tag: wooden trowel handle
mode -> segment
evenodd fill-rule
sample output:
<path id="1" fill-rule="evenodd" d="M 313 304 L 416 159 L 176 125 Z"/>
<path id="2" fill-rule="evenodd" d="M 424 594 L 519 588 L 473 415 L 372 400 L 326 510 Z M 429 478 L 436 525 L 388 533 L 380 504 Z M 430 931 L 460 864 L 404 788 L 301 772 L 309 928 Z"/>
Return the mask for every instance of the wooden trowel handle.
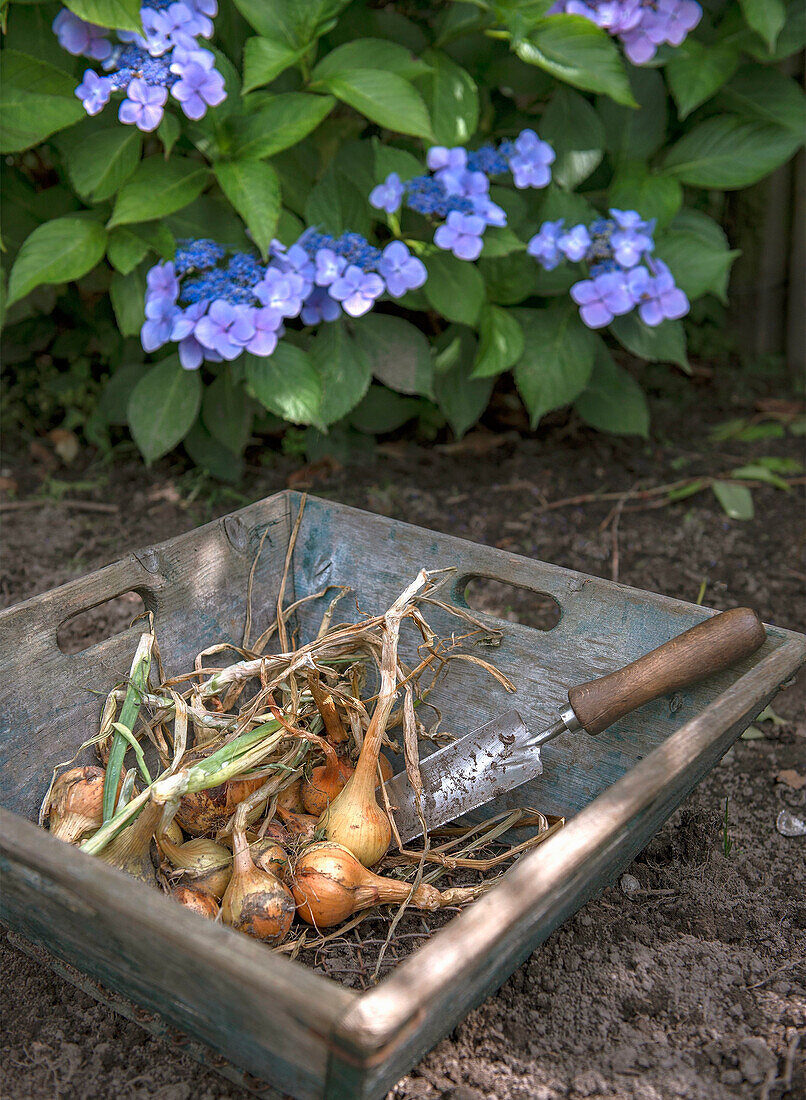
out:
<path id="1" fill-rule="evenodd" d="M 758 650 L 766 638 L 765 629 L 756 612 L 748 608 L 731 609 L 704 621 L 621 669 L 596 680 L 573 687 L 568 694 L 569 701 L 582 727 L 590 734 L 599 733 L 633 710 L 661 696 L 684 688 L 728 667 Z"/>

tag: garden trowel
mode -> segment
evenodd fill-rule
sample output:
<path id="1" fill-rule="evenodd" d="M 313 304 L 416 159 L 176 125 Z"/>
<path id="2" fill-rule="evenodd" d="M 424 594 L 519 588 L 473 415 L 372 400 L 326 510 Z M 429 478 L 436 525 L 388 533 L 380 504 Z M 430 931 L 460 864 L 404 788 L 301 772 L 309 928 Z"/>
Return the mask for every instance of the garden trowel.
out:
<path id="1" fill-rule="evenodd" d="M 423 790 L 419 810 L 429 830 L 455 819 L 542 774 L 540 747 L 564 733 L 582 729 L 592 735 L 598 734 L 635 709 L 663 695 L 680 690 L 726 668 L 756 651 L 764 642 L 767 634 L 756 612 L 740 607 L 709 618 L 617 671 L 568 690 L 568 706 L 551 726 L 533 735 L 515 710 L 511 710 L 419 761 Z M 401 841 L 406 842 L 423 833 L 415 794 L 404 771 L 388 781 L 385 786 Z"/>

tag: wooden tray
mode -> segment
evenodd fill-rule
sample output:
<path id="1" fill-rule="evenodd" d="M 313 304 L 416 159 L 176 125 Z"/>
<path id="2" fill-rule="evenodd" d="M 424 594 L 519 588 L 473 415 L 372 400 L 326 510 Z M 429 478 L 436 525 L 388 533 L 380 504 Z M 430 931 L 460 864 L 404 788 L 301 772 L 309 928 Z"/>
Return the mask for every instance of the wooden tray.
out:
<path id="1" fill-rule="evenodd" d="M 238 641 L 242 635 L 247 577 L 262 533 L 269 530 L 255 575 L 253 607 L 259 629 L 271 618 L 299 496 L 287 491 L 121 561 L 0 613 L 0 735 L 4 759 L 0 777 L 0 918 L 12 931 L 215 1051 L 250 1075 L 300 1099 L 380 1097 L 431 1047 L 491 992 L 560 924 L 628 863 L 693 787 L 806 659 L 806 637 L 773 626 L 756 656 L 690 690 L 648 705 L 594 740 L 581 732 L 544 748 L 544 775 L 486 810 L 527 803 L 571 819 L 563 830 L 517 863 L 498 886 L 449 923 L 372 990 L 359 994 L 220 925 L 209 924 L 102 863 L 54 839 L 33 824 L 54 764 L 71 759 L 79 742 L 97 729 L 101 700 L 89 689 L 106 690 L 126 676 L 139 633 L 137 625 L 71 656 L 59 650 L 56 631 L 70 616 L 134 590 L 153 613 L 168 675 L 181 670 L 212 637 Z M 362 612 L 382 611 L 419 568 L 458 567 L 450 598 L 460 604 L 469 577 L 493 578 L 551 595 L 562 609 L 558 626 L 546 632 L 487 617 L 506 631 L 494 662 L 519 685 L 513 700 L 471 664 L 458 661 L 441 689 L 444 711 L 457 733 L 472 729 L 514 703 L 532 728 L 546 725 L 565 703 L 567 687 L 620 666 L 713 613 L 706 609 L 320 500 L 308 499 L 285 595 L 289 602 L 332 583 L 353 585 Z M 303 637 L 315 618 L 300 623 Z"/>

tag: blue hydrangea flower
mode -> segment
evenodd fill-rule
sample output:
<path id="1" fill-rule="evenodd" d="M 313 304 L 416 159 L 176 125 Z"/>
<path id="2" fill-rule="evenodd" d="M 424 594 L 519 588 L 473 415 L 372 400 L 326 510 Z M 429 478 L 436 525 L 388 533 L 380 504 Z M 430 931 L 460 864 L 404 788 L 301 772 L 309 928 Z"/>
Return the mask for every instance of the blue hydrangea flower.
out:
<path id="1" fill-rule="evenodd" d="M 371 309 L 375 300 L 384 292 L 384 282 L 378 274 L 366 272 L 356 265 L 350 264 L 344 272 L 329 288 L 329 293 L 332 298 L 342 303 L 342 307 L 347 314 L 353 317 L 360 317 Z"/>
<path id="2" fill-rule="evenodd" d="M 579 262 L 586 256 L 591 244 L 591 239 L 587 228 L 580 224 L 559 236 L 557 240 L 557 247 L 567 260 L 574 262 Z"/>
<path id="3" fill-rule="evenodd" d="M 87 69 L 84 74 L 83 81 L 75 88 L 75 94 L 81 101 L 87 114 L 93 116 L 101 111 L 109 100 L 112 90 L 112 83 L 108 78 L 98 76 L 93 70 Z"/>
<path id="4" fill-rule="evenodd" d="M 610 213 L 617 228 L 610 234 L 610 245 L 619 264 L 626 268 L 635 266 L 645 253 L 652 251 L 654 244 L 652 236 L 655 221 L 645 222 L 637 212 L 612 209 Z"/>
<path id="5" fill-rule="evenodd" d="M 317 287 L 313 290 L 304 303 L 300 316 L 303 323 L 307 325 L 313 325 L 322 322 L 333 322 L 341 315 L 342 311 L 340 304 L 328 293 L 326 289 Z"/>
<path id="6" fill-rule="evenodd" d="M 165 296 L 155 296 L 145 302 L 145 321 L 141 329 L 141 342 L 145 351 L 150 352 L 155 350 L 162 346 L 170 340 L 175 317 L 178 311 L 175 303 Z"/>
<path id="7" fill-rule="evenodd" d="M 150 132 L 156 129 L 163 117 L 163 110 L 168 94 L 166 88 L 150 86 L 140 79 L 133 79 L 127 88 L 127 97 L 120 105 L 118 114 L 120 121 L 129 124 L 135 124 L 142 132 Z"/>
<path id="8" fill-rule="evenodd" d="M 188 371 L 198 369 L 203 361 L 213 353 L 207 349 L 195 338 L 195 328 L 198 321 L 204 314 L 208 307 L 208 302 L 198 302 L 183 310 L 177 312 L 174 318 L 170 339 L 178 344 L 178 352 L 181 366 Z"/>
<path id="9" fill-rule="evenodd" d="M 679 319 L 689 312 L 690 304 L 686 295 L 676 284 L 668 266 L 662 261 L 655 259 L 650 262 L 652 277 L 645 280 L 640 293 L 639 315 L 646 324 L 655 327 L 667 319 Z"/>
<path id="10" fill-rule="evenodd" d="M 251 320 L 254 326 L 254 334 L 246 345 L 246 350 L 255 355 L 264 357 L 272 354 L 277 345 L 282 328 L 282 317 L 279 312 L 269 307 L 254 309 Z"/>
<path id="11" fill-rule="evenodd" d="M 52 28 L 62 48 L 74 56 L 83 56 L 102 61 L 111 54 L 113 47 L 107 36 L 111 32 L 106 28 L 84 21 L 67 9 L 62 9 L 55 18 L 52 24 Z"/>
<path id="12" fill-rule="evenodd" d="M 188 118 L 198 120 L 204 116 L 209 106 L 218 106 L 226 97 L 223 77 L 216 69 L 208 70 L 196 61 L 192 61 L 182 67 L 182 76 L 171 88 L 171 94 L 181 105 L 183 111 Z"/>
<path id="13" fill-rule="evenodd" d="M 369 202 L 376 209 L 383 210 L 390 215 L 395 213 L 399 210 L 404 194 L 404 187 L 398 174 L 393 172 L 388 175 L 383 183 L 376 186 L 370 193 Z"/>
<path id="14" fill-rule="evenodd" d="M 430 176 L 425 175 L 415 177 L 405 183 L 407 205 L 413 210 L 426 216 L 434 214 L 445 216 L 448 196 L 444 186 L 436 179 Z"/>
<path id="15" fill-rule="evenodd" d="M 580 315 L 583 321 L 589 328 L 596 329 L 604 327 L 616 317 L 632 311 L 634 303 L 623 272 L 600 274 L 592 279 L 580 281 L 572 286 L 570 292 L 572 298 L 580 307 Z"/>
<path id="16" fill-rule="evenodd" d="M 146 295 L 147 299 L 158 298 L 164 298 L 173 303 L 177 300 L 179 293 L 179 285 L 176 275 L 176 268 L 174 262 L 169 261 L 153 266 L 147 274 L 147 288 Z"/>
<path id="17" fill-rule="evenodd" d="M 437 228 L 434 237 L 434 242 L 439 248 L 450 251 L 458 258 L 471 261 L 478 258 L 483 248 L 482 235 L 486 227 L 485 219 L 475 214 L 468 215 L 452 212 L 448 216 L 445 223 Z"/>
<path id="18" fill-rule="evenodd" d="M 693 0 L 558 0 L 549 10 L 549 14 L 559 12 L 582 16 L 602 27 L 609 34 L 619 38 L 631 63 L 638 65 L 645 63 L 653 58 L 659 46 L 665 43 L 675 46 L 681 45 L 687 35 L 701 20 L 702 7 Z"/>
<path id="19" fill-rule="evenodd" d="M 483 218 L 488 226 L 503 227 L 507 225 L 507 218 L 505 210 L 494 202 L 487 195 L 476 198 L 472 200 L 473 206 L 472 212 Z"/>
<path id="20" fill-rule="evenodd" d="M 514 143 L 514 149 L 509 158 L 509 164 L 516 188 L 543 188 L 549 184 L 551 177 L 550 165 L 555 161 L 555 152 L 549 144 L 539 138 L 534 130 L 524 129 Z"/>
<path id="21" fill-rule="evenodd" d="M 355 265 L 365 271 L 371 270 L 377 263 L 380 257 L 380 250 L 369 244 L 367 240 L 360 234 L 352 232 L 345 232 L 333 243 L 333 249 L 350 264 Z"/>
<path id="22" fill-rule="evenodd" d="M 203 271 L 214 267 L 225 256 L 225 251 L 221 245 L 211 239 L 198 239 L 196 240 L 180 240 L 175 260 L 175 269 L 177 274 L 181 275 L 193 271 Z"/>
<path id="23" fill-rule="evenodd" d="M 229 277 L 235 282 L 246 287 L 252 287 L 263 278 L 264 269 L 255 257 L 248 253 L 237 253 L 230 258 L 227 270 Z M 221 251 L 223 256 L 223 248 Z"/>
<path id="24" fill-rule="evenodd" d="M 303 276 L 291 270 L 286 271 L 270 266 L 266 270 L 263 280 L 253 288 L 254 295 L 263 305 L 271 308 L 282 317 L 292 317 L 299 314 L 304 299 L 310 291 Z"/>
<path id="25" fill-rule="evenodd" d="M 384 248 L 378 267 L 379 272 L 385 282 L 389 294 L 395 298 L 402 297 L 407 291 L 421 287 L 427 279 L 427 271 L 422 261 L 412 255 L 406 245 L 400 241 L 393 241 Z"/>
<path id="26" fill-rule="evenodd" d="M 194 332 L 196 339 L 206 348 L 218 353 L 225 360 L 231 361 L 238 357 L 255 334 L 255 328 L 252 319 L 253 310 L 248 306 L 232 304 L 226 301 L 218 299 L 211 303 L 208 311 L 196 324 Z"/>
<path id="27" fill-rule="evenodd" d="M 547 221 L 542 224 L 538 233 L 531 238 L 527 245 L 527 252 L 537 260 L 546 272 L 557 268 L 563 257 L 558 246 L 558 240 L 564 224 L 564 218 L 556 221 Z"/>
<path id="28" fill-rule="evenodd" d="M 199 46 L 198 36 L 209 37 L 213 31 L 211 14 L 218 10 L 216 0 L 148 0 L 141 9 L 143 34 L 117 29 L 115 44 L 107 40 L 108 31 L 79 19 L 66 9 L 53 22 L 53 29 L 63 47 L 73 54 L 82 54 L 102 62 L 109 84 L 100 84 L 86 75 L 77 93 L 89 114 L 97 113 L 109 98 L 106 91 L 126 91 L 127 95 L 119 112 L 120 120 L 150 133 L 159 123 L 166 98 L 157 88 L 170 90 L 188 118 L 202 118 L 209 107 L 218 105 L 226 96 L 222 74 L 215 69 L 215 54 Z"/>
<path id="29" fill-rule="evenodd" d="M 468 154 L 464 148 L 460 147 L 449 148 L 441 146 L 434 146 L 429 149 L 427 155 L 427 167 L 434 172 L 443 169 L 454 171 L 461 171 L 466 167 Z"/>
<path id="30" fill-rule="evenodd" d="M 314 281 L 317 287 L 328 287 L 338 278 L 342 275 L 347 265 L 347 260 L 329 248 L 322 248 L 317 251 L 315 258 L 316 272 Z"/>
<path id="31" fill-rule="evenodd" d="M 468 152 L 466 166 L 468 170 L 482 172 L 489 176 L 499 175 L 508 171 L 508 163 L 506 159 L 494 146 L 487 144 L 474 151 Z"/>

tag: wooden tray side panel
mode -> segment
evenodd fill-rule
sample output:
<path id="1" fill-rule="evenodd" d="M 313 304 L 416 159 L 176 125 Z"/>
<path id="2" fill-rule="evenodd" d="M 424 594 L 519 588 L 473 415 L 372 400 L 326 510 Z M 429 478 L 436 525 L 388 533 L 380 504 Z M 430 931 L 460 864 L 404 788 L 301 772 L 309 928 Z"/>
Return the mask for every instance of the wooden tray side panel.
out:
<path id="1" fill-rule="evenodd" d="M 59 626 L 74 615 L 130 590 L 139 592 L 152 613 L 168 676 L 191 667 L 194 655 L 214 639 L 240 644 L 243 634 L 248 575 L 264 531 L 268 532 L 254 577 L 253 599 L 254 637 L 272 621 L 289 538 L 288 499 L 282 494 L 154 547 L 135 552 L 115 564 L 0 613 L 0 748 L 5 763 L 0 771 L 0 805 L 34 820 L 55 764 L 71 760 L 80 744 L 97 731 L 104 694 L 127 677 L 143 622 L 76 654 L 62 654 L 55 641 Z M 289 603 L 294 598 L 292 577 L 286 591 Z M 89 751 L 79 762 L 97 762 Z M 236 654 L 222 654 L 223 661 L 238 659 Z"/>
<path id="2" fill-rule="evenodd" d="M 220 925 L 202 921 L 173 902 L 102 863 L 73 850 L 17 816 L 0 809 L 0 920 L 31 942 L 42 945 L 64 961 L 215 1050 L 250 1073 L 301 1100 L 322 1098 L 331 1031 L 357 1000 L 356 994 Z"/>
<path id="3" fill-rule="evenodd" d="M 478 618 L 505 631 L 500 648 L 475 650 L 516 682 L 518 693 L 510 695 L 478 666 L 457 661 L 431 698 L 444 711 L 443 729 L 463 735 L 509 708 L 515 708 L 534 732 L 550 724 L 567 704 L 567 688 L 617 669 L 715 613 L 702 607 L 624 586 L 340 505 L 308 499 L 294 555 L 295 590 L 299 596 L 330 583 L 354 586 L 360 610 L 370 615 L 382 612 L 421 568 L 457 567 L 456 581 L 441 594 L 463 607 L 464 577 L 478 575 L 512 583 L 552 596 L 563 612 L 558 625 L 547 633 L 480 613 Z M 791 635 L 771 627 L 766 645 L 756 655 L 688 690 L 655 700 L 593 739 L 583 732 L 556 740 L 543 747 L 544 775 L 491 804 L 478 814 L 485 816 L 520 805 L 533 804 L 547 813 L 570 815 L 582 809 L 639 761 Z M 426 609 L 430 623 L 446 634 L 467 629 L 466 624 L 433 608 Z M 355 598 L 342 600 L 336 614 L 344 620 L 355 618 Z M 322 610 L 307 610 L 302 636 L 316 626 Z M 409 657 L 414 655 L 412 630 L 401 650 Z"/>

